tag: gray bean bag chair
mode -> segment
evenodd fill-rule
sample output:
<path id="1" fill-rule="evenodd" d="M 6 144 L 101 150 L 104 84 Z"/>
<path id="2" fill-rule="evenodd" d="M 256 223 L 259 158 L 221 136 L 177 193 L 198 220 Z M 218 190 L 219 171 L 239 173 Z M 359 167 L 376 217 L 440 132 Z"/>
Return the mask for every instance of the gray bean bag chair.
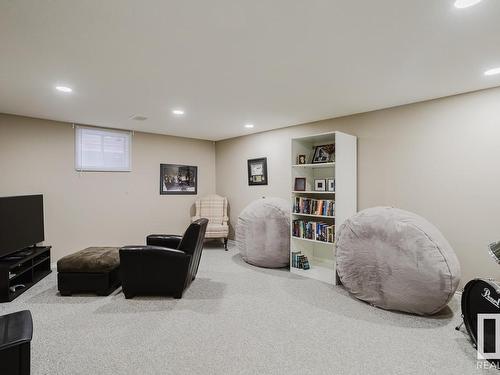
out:
<path id="1" fill-rule="evenodd" d="M 420 216 L 403 210 L 386 207 L 376 207 L 364 210 L 345 221 L 337 231 L 336 245 L 337 269 L 342 283 L 351 294 L 360 299 L 385 309 L 396 310 L 423 315 L 430 315 L 438 312 L 445 307 L 457 289 L 460 279 L 460 264 L 451 246 L 437 228 Z"/>
<path id="2" fill-rule="evenodd" d="M 243 259 L 248 263 L 256 266 L 270 268 L 279 268 L 289 266 L 290 230 L 290 203 L 284 199 L 278 198 L 264 198 L 255 201 L 248 205 L 241 213 L 238 219 L 236 229 L 236 243 Z"/>

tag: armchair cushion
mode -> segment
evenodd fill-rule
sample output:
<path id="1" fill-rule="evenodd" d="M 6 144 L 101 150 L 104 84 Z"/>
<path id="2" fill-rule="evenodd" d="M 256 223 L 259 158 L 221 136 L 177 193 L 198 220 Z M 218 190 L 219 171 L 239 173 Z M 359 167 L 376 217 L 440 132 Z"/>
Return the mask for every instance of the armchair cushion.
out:
<path id="1" fill-rule="evenodd" d="M 212 237 L 210 236 L 219 237 L 224 237 L 228 236 L 229 228 L 227 224 L 220 224 L 222 225 L 214 224 L 209 224 L 207 227 L 206 233 L 206 237 Z"/>

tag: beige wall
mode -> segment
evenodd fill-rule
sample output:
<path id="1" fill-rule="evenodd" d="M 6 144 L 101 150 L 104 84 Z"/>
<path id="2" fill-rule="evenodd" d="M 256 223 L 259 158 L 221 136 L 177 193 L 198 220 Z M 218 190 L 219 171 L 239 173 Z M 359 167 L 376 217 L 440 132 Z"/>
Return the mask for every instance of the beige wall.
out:
<path id="1" fill-rule="evenodd" d="M 216 143 L 217 192 L 229 198 L 231 224 L 235 224 L 239 213 L 251 201 L 262 196 L 275 196 L 288 199 L 290 184 L 290 137 L 338 130 L 358 136 L 358 209 L 381 205 L 394 206 L 415 212 L 427 218 L 441 230 L 457 252 L 462 268 L 463 282 L 475 277 L 500 277 L 500 269 L 487 254 L 487 244 L 500 238 L 500 88 L 488 90 L 453 97 L 281 129 L 227 140 Z M 247 158 L 268 157 L 269 186 L 247 186 Z"/>
<path id="2" fill-rule="evenodd" d="M 155 232 L 182 233 L 189 222 L 191 209 L 197 196 L 159 196 L 159 163 L 178 163 L 198 166 L 198 194 L 203 195 L 215 192 L 215 154 L 213 142 L 149 134 L 136 132 L 132 141 L 132 172 L 99 172 L 77 173 L 74 168 L 74 130 L 70 124 L 0 114 L 0 196 L 39 193 L 44 193 L 46 243 L 53 245 L 53 254 L 55 259 L 74 251 L 91 245 L 143 244 L 147 234 Z"/>
<path id="3" fill-rule="evenodd" d="M 338 130 L 358 136 L 358 205 L 360 209 L 380 205 L 390 205 L 413 211 L 425 217 L 438 226 L 458 253 L 463 272 L 463 280 L 491 276 L 500 279 L 500 270 L 487 255 L 486 245 L 500 237 L 500 88 L 488 90 L 422 103 L 308 124 L 217 142 L 203 141 L 135 132 L 133 139 L 133 171 L 129 173 L 111 173 L 107 172 L 79 173 L 74 170 L 74 131 L 70 124 L 0 114 L 0 196 L 36 193 L 44 193 L 45 199 L 46 243 L 53 245 L 55 259 L 86 246 L 143 243 L 145 235 L 152 232 L 182 232 L 188 222 L 195 196 L 160 196 L 158 192 L 159 164 L 163 162 L 199 165 L 199 197 L 216 191 L 229 198 L 231 223 L 235 223 L 239 212 L 251 201 L 263 196 L 289 197 L 290 175 L 290 137 Z M 268 157 L 269 186 L 247 186 L 247 158 Z"/>

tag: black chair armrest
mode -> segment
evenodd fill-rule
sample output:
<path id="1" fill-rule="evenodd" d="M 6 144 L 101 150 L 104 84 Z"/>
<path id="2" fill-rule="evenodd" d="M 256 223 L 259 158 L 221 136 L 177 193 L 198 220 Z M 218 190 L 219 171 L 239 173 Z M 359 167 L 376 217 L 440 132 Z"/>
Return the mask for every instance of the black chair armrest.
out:
<path id="1" fill-rule="evenodd" d="M 0 350 L 2 350 L 28 342 L 32 341 L 33 323 L 31 314 L 29 310 L 24 310 L 22 311 L 16 312 L 0 316 L 0 331 L 2 334 L 0 337 Z"/>
<path id="2" fill-rule="evenodd" d="M 120 261 L 120 272 L 123 291 L 126 297 L 141 293 L 170 292 L 176 295 L 181 294 L 187 284 L 187 279 L 188 271 L 191 260 L 191 255 L 179 250 L 156 246 L 125 246 L 119 249 Z"/>
<path id="3" fill-rule="evenodd" d="M 179 250 L 165 247 L 161 246 L 145 245 L 131 245 L 127 246 L 120 247 L 120 255 L 123 254 L 134 256 L 142 256 L 150 254 L 150 255 L 167 256 L 189 256 L 183 251 Z"/>
<path id="4" fill-rule="evenodd" d="M 147 236 L 146 241 L 147 245 L 166 247 L 172 249 L 177 249 L 183 237 L 175 235 L 157 234 L 152 234 Z"/>

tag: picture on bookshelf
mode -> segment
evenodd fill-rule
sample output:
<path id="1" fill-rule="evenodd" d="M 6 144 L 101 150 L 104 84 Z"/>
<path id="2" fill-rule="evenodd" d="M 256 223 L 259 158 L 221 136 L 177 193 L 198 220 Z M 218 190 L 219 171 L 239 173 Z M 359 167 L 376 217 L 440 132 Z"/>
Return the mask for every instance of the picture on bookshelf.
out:
<path id="1" fill-rule="evenodd" d="M 304 154 L 299 154 L 297 157 L 297 164 L 306 164 L 306 155 Z"/>
<path id="2" fill-rule="evenodd" d="M 326 180 L 324 179 L 315 179 L 315 191 L 326 191 Z"/>
<path id="3" fill-rule="evenodd" d="M 296 191 L 305 191 L 306 189 L 306 178 L 301 177 L 297 177 L 295 178 L 294 189 Z"/>
<path id="4" fill-rule="evenodd" d="M 248 175 L 248 181 L 249 185 L 268 185 L 267 168 L 267 158 L 263 158 L 251 159 L 247 161 Z"/>
<path id="5" fill-rule="evenodd" d="M 334 161 L 335 145 L 336 144 L 326 144 L 328 145 L 324 145 L 316 146 L 315 149 L 312 161 L 313 164 L 320 163 L 325 163 L 332 162 Z"/>
<path id="6" fill-rule="evenodd" d="M 316 199 L 304 197 L 295 197 L 293 207 L 293 213 L 312 215 L 319 216 L 323 216 L 334 217 L 335 213 L 335 201 L 331 200 Z"/>
<path id="7" fill-rule="evenodd" d="M 327 188 L 329 192 L 335 192 L 335 179 L 328 179 L 327 182 Z"/>

